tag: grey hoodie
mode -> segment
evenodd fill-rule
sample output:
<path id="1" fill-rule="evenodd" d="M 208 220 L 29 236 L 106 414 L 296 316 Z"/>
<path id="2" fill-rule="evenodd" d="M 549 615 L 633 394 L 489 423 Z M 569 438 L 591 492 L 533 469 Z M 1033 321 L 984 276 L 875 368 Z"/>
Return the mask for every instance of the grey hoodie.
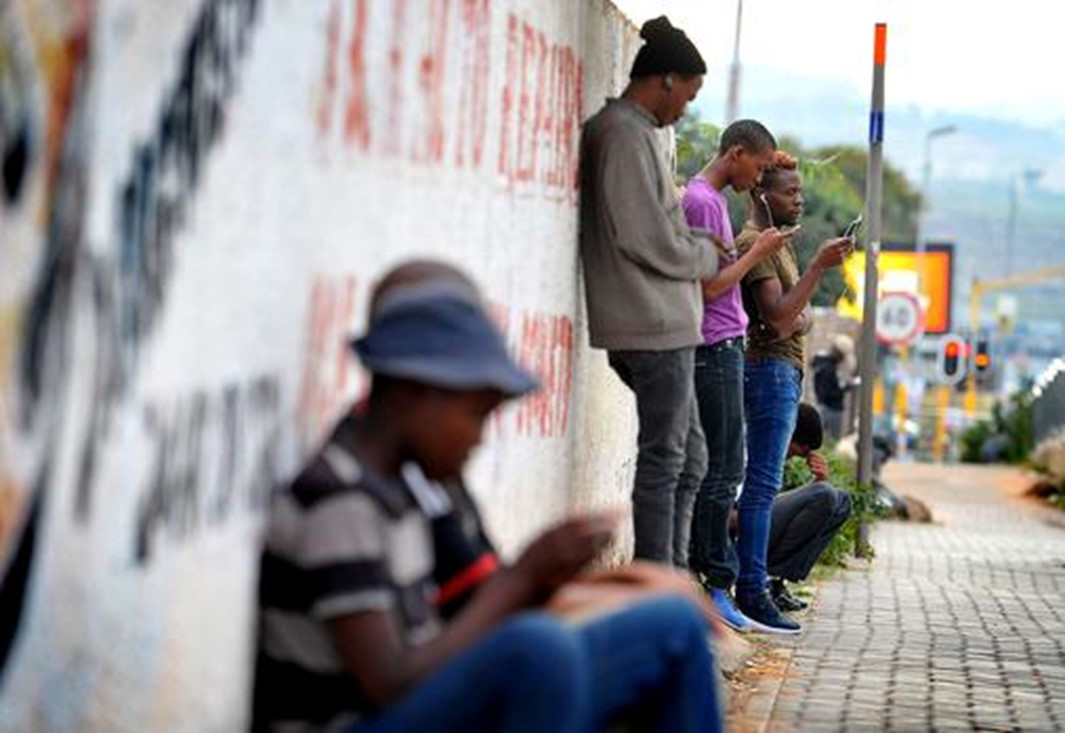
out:
<path id="1" fill-rule="evenodd" d="M 581 140 L 580 246 L 587 301 L 591 346 L 612 350 L 669 350 L 700 345 L 703 307 L 699 281 L 717 272 L 717 253 L 706 232 L 689 229 L 661 148 L 654 116 L 636 103 L 623 99 L 609 99 L 604 107 L 584 124 Z"/>

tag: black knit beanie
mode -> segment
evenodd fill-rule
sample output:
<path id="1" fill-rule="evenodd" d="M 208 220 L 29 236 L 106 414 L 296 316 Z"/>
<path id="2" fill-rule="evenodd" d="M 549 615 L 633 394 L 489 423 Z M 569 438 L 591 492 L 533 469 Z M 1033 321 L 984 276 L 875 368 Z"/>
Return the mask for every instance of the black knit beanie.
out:
<path id="1" fill-rule="evenodd" d="M 682 30 L 674 27 L 665 15 L 644 22 L 639 35 L 646 41 L 637 54 L 630 72 L 630 78 L 661 75 L 672 73 L 688 76 L 705 74 L 708 68 L 696 47 Z"/>

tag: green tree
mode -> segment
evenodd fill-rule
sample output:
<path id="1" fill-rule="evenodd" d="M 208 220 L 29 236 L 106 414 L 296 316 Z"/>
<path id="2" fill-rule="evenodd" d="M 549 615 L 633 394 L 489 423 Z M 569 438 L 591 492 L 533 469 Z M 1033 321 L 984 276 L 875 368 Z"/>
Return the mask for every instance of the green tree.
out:
<path id="1" fill-rule="evenodd" d="M 676 173 L 679 185 L 684 185 L 690 177 L 699 172 L 713 157 L 716 152 L 721 129 L 711 123 L 702 120 L 695 111 L 689 110 L 687 114 L 675 124 L 676 138 L 677 169 Z"/>
<path id="2" fill-rule="evenodd" d="M 861 197 L 832 158 L 804 154 L 799 146 L 793 152 L 799 157 L 804 186 L 804 213 L 802 221 L 803 227 L 797 238 L 796 249 L 801 269 L 805 268 L 823 241 L 840 235 L 847 225 L 863 208 Z M 817 306 L 830 306 L 835 304 L 842 295 L 852 299 L 855 294 L 848 291 L 840 268 L 834 268 L 825 272 L 812 299 L 812 303 Z"/>
<path id="3" fill-rule="evenodd" d="M 921 205 L 921 195 L 908 181 L 902 171 L 885 160 L 883 179 L 882 222 L 882 241 L 915 242 L 918 217 Z M 813 157 L 832 161 L 854 191 L 860 193 L 865 191 L 868 159 L 867 151 L 859 146 L 836 146 L 821 147 L 812 152 Z"/>

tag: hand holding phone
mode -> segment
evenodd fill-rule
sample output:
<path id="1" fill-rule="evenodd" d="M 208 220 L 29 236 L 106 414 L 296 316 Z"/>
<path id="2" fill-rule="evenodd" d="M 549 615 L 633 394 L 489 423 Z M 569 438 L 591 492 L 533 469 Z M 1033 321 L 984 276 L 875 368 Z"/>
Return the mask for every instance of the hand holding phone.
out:
<path id="1" fill-rule="evenodd" d="M 854 243 L 852 239 L 844 237 L 839 237 L 824 242 L 814 256 L 814 260 L 821 268 L 826 269 L 840 266 L 851 253 L 854 248 Z"/>
<path id="2" fill-rule="evenodd" d="M 520 556 L 514 566 L 516 572 L 522 573 L 534 587 L 546 591 L 552 591 L 580 571 L 601 551 L 609 544 L 618 523 L 624 514 L 618 510 L 606 510 L 567 520 L 546 531 L 531 543 Z"/>
<path id="3" fill-rule="evenodd" d="M 788 227 L 781 228 L 779 231 L 781 235 L 785 237 L 789 237 L 795 234 L 802 229 L 801 224 L 798 224 Z"/>
<path id="4" fill-rule="evenodd" d="M 860 212 L 857 217 L 848 224 L 841 236 L 854 240 L 863 222 L 863 216 Z"/>

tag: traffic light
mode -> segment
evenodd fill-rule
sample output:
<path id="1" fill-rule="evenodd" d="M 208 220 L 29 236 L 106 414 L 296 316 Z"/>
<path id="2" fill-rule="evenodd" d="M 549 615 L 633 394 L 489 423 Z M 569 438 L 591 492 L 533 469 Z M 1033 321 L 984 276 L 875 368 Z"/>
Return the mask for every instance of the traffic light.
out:
<path id="1" fill-rule="evenodd" d="M 991 365 L 990 346 L 987 338 L 980 337 L 976 342 L 974 347 L 973 364 L 975 372 L 979 374 L 989 370 Z"/>
<path id="2" fill-rule="evenodd" d="M 965 341 L 954 335 L 946 335 L 941 341 L 937 361 L 937 368 L 939 379 L 944 384 L 957 384 L 966 377 L 966 366 L 968 351 Z"/>
<path id="3" fill-rule="evenodd" d="M 992 368 L 991 347 L 989 339 L 985 336 L 981 336 L 974 342 L 972 361 L 976 386 L 982 390 L 991 390 L 995 389 L 996 375 Z"/>

